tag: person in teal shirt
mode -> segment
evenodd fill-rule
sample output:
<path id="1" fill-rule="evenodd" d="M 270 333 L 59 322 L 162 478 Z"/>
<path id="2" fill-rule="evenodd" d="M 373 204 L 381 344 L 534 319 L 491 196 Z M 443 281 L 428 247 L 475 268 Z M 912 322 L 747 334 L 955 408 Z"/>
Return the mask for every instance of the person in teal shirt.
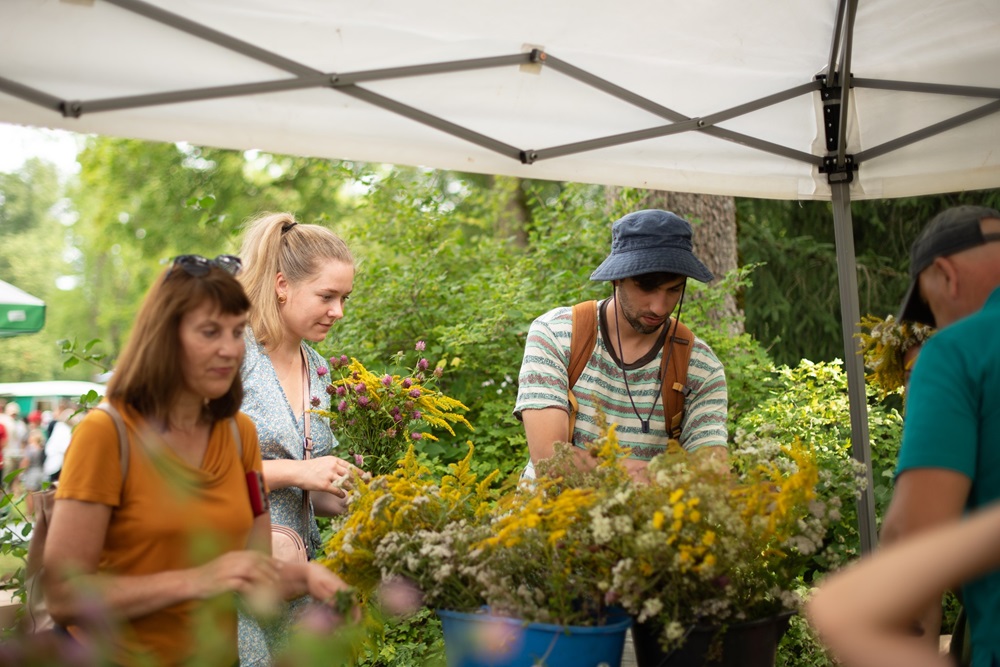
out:
<path id="1" fill-rule="evenodd" d="M 1000 499 L 1000 253 L 1000 212 L 986 207 L 960 206 L 942 212 L 928 223 L 911 248 L 910 284 L 898 320 L 933 325 L 940 330 L 923 347 L 912 373 L 894 493 L 881 533 L 884 544 L 960 518 L 965 513 Z M 995 572 L 963 585 L 963 601 L 970 621 L 973 665 L 985 667 L 1000 663 L 1000 572 Z M 937 650 L 940 627 L 940 603 L 915 620 L 916 632 Z"/>

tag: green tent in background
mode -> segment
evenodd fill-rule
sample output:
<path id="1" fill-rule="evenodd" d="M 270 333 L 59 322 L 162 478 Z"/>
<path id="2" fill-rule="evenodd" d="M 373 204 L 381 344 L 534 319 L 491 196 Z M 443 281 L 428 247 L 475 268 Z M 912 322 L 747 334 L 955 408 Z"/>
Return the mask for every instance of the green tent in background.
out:
<path id="1" fill-rule="evenodd" d="M 0 337 L 4 337 L 37 332 L 41 330 L 45 322 L 45 303 L 40 299 L 29 294 L 6 282 L 0 280 Z"/>

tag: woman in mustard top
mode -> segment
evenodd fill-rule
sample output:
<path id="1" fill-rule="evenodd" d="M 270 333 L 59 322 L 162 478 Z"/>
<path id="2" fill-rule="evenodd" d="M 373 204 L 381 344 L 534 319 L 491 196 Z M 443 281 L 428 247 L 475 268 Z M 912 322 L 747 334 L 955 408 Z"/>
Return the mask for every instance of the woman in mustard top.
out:
<path id="1" fill-rule="evenodd" d="M 93 640 L 79 629 L 96 609 L 121 623 L 110 641 L 111 661 L 121 665 L 182 665 L 197 659 L 199 664 L 234 665 L 237 660 L 235 595 L 292 599 L 307 593 L 324 601 L 345 586 L 321 565 L 280 564 L 270 557 L 270 515 L 266 509 L 252 508 L 247 474 L 263 470 L 254 423 L 238 411 L 243 395 L 239 372 L 244 353 L 244 332 L 249 302 L 235 276 L 240 259 L 227 255 L 211 260 L 189 254 L 178 258 L 149 291 L 107 390 L 107 400 L 122 415 L 128 435 L 128 461 L 124 476 L 117 432 L 110 414 L 94 409 L 77 428 L 65 459 L 44 556 L 47 607 L 55 620 L 81 641 Z"/>

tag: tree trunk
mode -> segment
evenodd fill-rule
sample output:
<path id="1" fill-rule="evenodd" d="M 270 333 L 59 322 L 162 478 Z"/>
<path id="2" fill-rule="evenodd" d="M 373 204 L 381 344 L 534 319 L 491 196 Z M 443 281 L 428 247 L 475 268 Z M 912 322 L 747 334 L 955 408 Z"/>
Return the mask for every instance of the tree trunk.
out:
<path id="1" fill-rule="evenodd" d="M 692 223 L 694 253 L 713 273 L 717 280 L 738 266 L 735 203 L 734 197 L 729 197 L 660 191 L 646 191 L 636 209 L 655 208 L 671 211 Z M 730 334 L 737 335 L 744 332 L 743 315 L 734 294 L 727 294 L 722 309 L 717 315 L 721 318 L 728 317 L 732 323 Z M 609 187 L 607 196 L 616 197 L 619 190 Z"/>
<path id="2" fill-rule="evenodd" d="M 490 189 L 501 194 L 504 203 L 496 221 L 496 231 L 503 238 L 510 238 L 515 245 L 521 248 L 526 248 L 528 244 L 526 222 L 530 216 L 526 193 L 522 185 L 522 179 L 514 177 L 490 176 L 487 182 Z"/>

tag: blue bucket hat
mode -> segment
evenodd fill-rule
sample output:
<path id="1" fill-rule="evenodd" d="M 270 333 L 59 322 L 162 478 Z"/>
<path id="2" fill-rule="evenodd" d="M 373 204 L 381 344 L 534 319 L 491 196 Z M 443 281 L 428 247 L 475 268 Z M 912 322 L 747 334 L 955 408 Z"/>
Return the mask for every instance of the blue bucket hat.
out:
<path id="1" fill-rule="evenodd" d="M 611 253 L 591 275 L 589 279 L 597 281 L 611 281 L 650 273 L 663 272 L 687 276 L 706 283 L 715 277 L 692 253 L 692 230 L 689 223 L 672 212 L 653 209 L 647 209 L 628 214 L 613 223 Z"/>

